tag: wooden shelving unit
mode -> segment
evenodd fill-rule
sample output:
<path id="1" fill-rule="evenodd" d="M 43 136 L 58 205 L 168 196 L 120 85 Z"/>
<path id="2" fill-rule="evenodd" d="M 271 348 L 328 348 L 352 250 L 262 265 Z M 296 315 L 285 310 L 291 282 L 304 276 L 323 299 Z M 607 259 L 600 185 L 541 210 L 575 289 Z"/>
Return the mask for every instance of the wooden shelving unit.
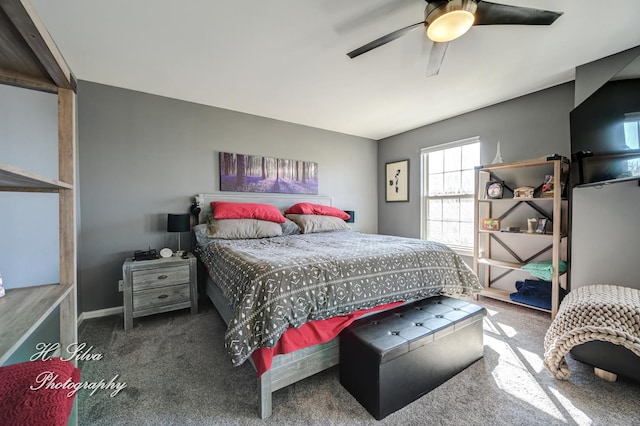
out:
<path id="1" fill-rule="evenodd" d="M 474 225 L 475 231 L 474 270 L 481 278 L 484 288 L 479 295 L 548 312 L 555 318 L 559 305 L 561 280 L 560 261 L 566 259 L 566 240 L 568 221 L 568 204 L 562 190 L 569 176 L 569 162 L 565 157 L 554 156 L 528 160 L 477 167 L 475 181 L 476 187 Z M 546 309 L 514 301 L 510 298 L 510 294 L 516 291 L 514 279 L 513 290 L 493 286 L 514 271 L 520 271 L 528 262 L 550 260 L 552 267 L 552 284 L 551 309 Z M 540 189 L 536 189 L 533 197 L 514 198 L 513 194 L 516 187 L 525 186 L 535 188 L 541 185 L 546 175 L 551 175 L 554 189 L 552 197 L 539 197 Z M 525 220 L 516 213 L 520 209 L 525 209 L 529 216 L 546 218 L 550 224 L 545 233 L 528 233 Z M 502 198 L 488 198 L 485 193 L 487 182 L 503 182 L 504 192 Z M 483 230 L 480 225 L 483 218 L 500 219 L 502 230 Z M 508 225 L 518 226 L 523 230 L 519 232 L 503 232 Z M 532 247 L 537 248 L 521 254 Z"/>
<path id="2" fill-rule="evenodd" d="M 68 356 L 66 349 L 69 344 L 77 342 L 76 271 L 76 251 L 75 148 L 76 130 L 75 121 L 76 111 L 75 80 L 70 70 L 34 9 L 28 0 L 0 0 L 0 83 L 28 89 L 58 94 L 58 179 L 53 179 L 4 163 L 0 163 L 0 192 L 35 192 L 58 193 L 59 203 L 60 283 L 7 290 L 0 303 L 0 365 L 6 362 L 27 338 L 59 307 L 60 317 L 60 342 L 63 356 Z"/>

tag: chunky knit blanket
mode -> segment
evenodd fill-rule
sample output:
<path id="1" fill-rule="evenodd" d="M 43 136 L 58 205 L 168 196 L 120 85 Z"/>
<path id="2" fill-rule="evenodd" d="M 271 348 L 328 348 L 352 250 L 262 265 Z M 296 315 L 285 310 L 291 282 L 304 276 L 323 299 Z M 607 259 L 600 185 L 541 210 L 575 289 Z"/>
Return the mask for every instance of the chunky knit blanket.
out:
<path id="1" fill-rule="evenodd" d="M 552 372 L 556 379 L 565 380 L 569 378 L 569 370 L 564 357 L 573 347 L 589 341 L 599 340 L 621 345 L 640 357 L 640 290 L 631 288 L 608 285 L 593 285 L 579 288 L 571 292 L 563 299 L 557 315 L 551 324 L 545 336 L 544 345 L 544 365 Z"/>

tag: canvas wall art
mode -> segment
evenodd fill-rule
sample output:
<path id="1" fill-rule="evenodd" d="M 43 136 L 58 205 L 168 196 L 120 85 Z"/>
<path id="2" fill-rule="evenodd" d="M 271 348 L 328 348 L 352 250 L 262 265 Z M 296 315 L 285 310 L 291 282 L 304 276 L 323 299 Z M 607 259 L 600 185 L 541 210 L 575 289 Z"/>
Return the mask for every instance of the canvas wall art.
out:
<path id="1" fill-rule="evenodd" d="M 318 194 L 318 164 L 313 162 L 243 154 L 219 152 L 220 170 L 220 191 L 271 193 L 304 194 Z"/>

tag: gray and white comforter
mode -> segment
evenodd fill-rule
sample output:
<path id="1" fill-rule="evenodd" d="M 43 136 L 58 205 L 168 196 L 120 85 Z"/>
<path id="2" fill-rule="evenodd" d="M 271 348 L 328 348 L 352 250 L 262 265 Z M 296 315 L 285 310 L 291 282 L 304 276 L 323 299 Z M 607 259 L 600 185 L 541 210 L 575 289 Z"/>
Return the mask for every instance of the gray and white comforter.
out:
<path id="1" fill-rule="evenodd" d="M 234 365 L 241 365 L 258 347 L 273 347 L 282 334 L 290 327 L 298 327 L 309 321 L 328 318 L 396 301 L 409 301 L 440 295 L 468 295 L 481 289 L 477 277 L 457 254 L 443 244 L 417 239 L 343 231 L 329 232 L 243 240 L 219 240 L 198 249 L 198 254 L 205 264 L 213 281 L 218 284 L 233 307 L 234 313 L 225 336 L 225 344 Z"/>

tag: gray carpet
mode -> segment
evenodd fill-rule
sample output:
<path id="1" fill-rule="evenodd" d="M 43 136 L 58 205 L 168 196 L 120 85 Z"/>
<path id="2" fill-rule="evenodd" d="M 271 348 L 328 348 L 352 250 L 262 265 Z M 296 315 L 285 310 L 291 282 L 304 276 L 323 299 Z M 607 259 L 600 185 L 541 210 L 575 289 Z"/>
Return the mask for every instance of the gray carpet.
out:
<path id="1" fill-rule="evenodd" d="M 483 298 L 479 302 L 489 310 L 484 322 L 485 357 L 458 375 L 413 403 L 378 422 L 339 384 L 338 369 L 333 368 L 276 392 L 273 398 L 273 416 L 263 421 L 258 418 L 255 373 L 249 364 L 234 368 L 225 353 L 223 346 L 224 324 L 213 307 L 205 301 L 198 315 L 192 316 L 185 310 L 134 320 L 134 330 L 124 333 L 122 315 L 83 321 L 79 333 L 79 341 L 94 347 L 90 352 L 102 354 L 102 360 L 81 361 L 82 382 L 108 381 L 118 374 L 116 381 L 128 385 L 113 398 L 108 390 L 81 390 L 78 395 L 79 425 L 297 425 L 362 425 L 366 424 L 397 425 L 640 425 L 640 384 L 619 378 L 614 384 L 595 377 L 592 368 L 568 358 L 571 375 L 569 381 L 558 381 L 542 366 L 543 336 L 550 323 L 549 314 Z"/>

